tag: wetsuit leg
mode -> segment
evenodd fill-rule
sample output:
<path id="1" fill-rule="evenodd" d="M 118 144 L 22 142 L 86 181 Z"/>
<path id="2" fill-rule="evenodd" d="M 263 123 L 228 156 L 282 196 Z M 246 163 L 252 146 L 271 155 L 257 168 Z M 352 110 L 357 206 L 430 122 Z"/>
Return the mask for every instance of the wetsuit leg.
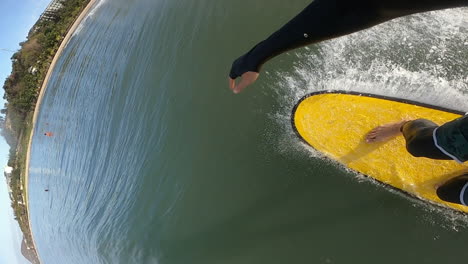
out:
<path id="1" fill-rule="evenodd" d="M 410 121 L 404 124 L 401 129 L 403 135 L 406 141 L 406 148 L 410 154 L 416 157 L 425 157 L 433 159 L 444 160 L 452 160 L 452 159 L 439 150 L 434 143 L 433 136 L 433 130 L 439 126 L 428 119 L 418 119 L 416 120 Z"/>
<path id="2" fill-rule="evenodd" d="M 261 65 L 274 56 L 292 49 L 348 34 L 365 29 L 394 18 L 425 11 L 464 6 L 468 6 L 468 0 L 356 0 L 352 1 L 348 0 L 315 0 L 295 17 L 265 40 L 259 43 L 248 52 L 233 62 L 229 76 L 234 79 L 249 71 L 259 72 Z"/>
<path id="3" fill-rule="evenodd" d="M 468 181 L 468 174 L 465 174 L 451 179 L 443 184 L 442 186 L 438 187 L 436 192 L 438 196 L 441 200 L 453 203 L 461 204 L 460 194 L 463 188 Z M 466 194 L 463 194 L 462 197 L 465 197 Z"/>

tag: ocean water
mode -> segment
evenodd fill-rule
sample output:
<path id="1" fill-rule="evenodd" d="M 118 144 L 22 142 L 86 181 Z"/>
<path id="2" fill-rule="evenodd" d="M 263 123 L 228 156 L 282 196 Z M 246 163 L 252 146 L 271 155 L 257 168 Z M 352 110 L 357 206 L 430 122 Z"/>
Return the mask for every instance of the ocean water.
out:
<path id="1" fill-rule="evenodd" d="M 239 95 L 233 95 L 227 87 L 227 75 L 232 61 L 287 21 L 310 2 L 301 0 L 285 3 L 279 0 L 236 1 L 142 0 L 100 0 L 74 35 L 60 58 L 47 88 L 33 139 L 29 183 L 32 228 L 41 260 L 45 263 L 166 263 L 170 264 L 203 263 L 451 263 L 463 261 L 468 257 L 466 246 L 468 242 L 468 217 L 402 195 L 326 160 L 305 145 L 295 136 L 290 124 L 291 109 L 300 97 L 308 93 L 321 90 L 352 90 L 404 98 L 466 111 L 468 107 L 468 8 L 434 12 L 398 19 L 355 34 L 283 54 L 265 65 L 257 83 Z M 54 132 L 52 137 L 43 136 L 45 132 Z"/>

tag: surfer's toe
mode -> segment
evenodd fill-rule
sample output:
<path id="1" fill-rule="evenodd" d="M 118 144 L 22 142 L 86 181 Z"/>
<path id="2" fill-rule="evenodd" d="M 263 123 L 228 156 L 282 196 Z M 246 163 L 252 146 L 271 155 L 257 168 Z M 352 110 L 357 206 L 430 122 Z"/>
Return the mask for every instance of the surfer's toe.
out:
<path id="1" fill-rule="evenodd" d="M 367 143 L 368 141 L 368 143 L 375 142 L 377 139 L 378 131 L 380 127 L 377 127 L 373 129 L 369 132 L 367 134 L 365 137 Z"/>
<path id="2" fill-rule="evenodd" d="M 365 138 L 368 143 L 385 141 L 396 136 L 400 133 L 400 129 L 403 124 L 407 122 L 405 121 L 399 121 L 401 122 L 392 123 L 379 126 L 373 129 L 367 134 Z"/>

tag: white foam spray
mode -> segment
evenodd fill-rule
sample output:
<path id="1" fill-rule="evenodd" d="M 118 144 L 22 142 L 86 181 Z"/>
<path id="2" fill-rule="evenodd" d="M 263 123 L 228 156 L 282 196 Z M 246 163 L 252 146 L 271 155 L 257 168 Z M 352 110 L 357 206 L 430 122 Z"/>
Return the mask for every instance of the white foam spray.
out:
<path id="1" fill-rule="evenodd" d="M 85 24 L 88 20 L 93 18 L 95 15 L 96 11 L 100 9 L 103 4 L 109 0 L 97 0 L 97 1 L 92 8 L 88 13 L 86 16 L 80 23 L 75 30 L 72 36 L 72 38 L 80 34 Z"/>

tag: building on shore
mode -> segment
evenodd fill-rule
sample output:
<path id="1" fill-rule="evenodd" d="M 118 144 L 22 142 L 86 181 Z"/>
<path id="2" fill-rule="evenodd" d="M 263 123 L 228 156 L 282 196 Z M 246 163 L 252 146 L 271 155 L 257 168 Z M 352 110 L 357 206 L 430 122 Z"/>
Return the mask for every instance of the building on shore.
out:
<path id="1" fill-rule="evenodd" d="M 63 4 L 62 4 L 64 0 L 52 0 L 41 15 L 38 20 L 39 21 L 48 20 L 52 20 L 54 19 L 56 15 L 58 10 L 60 10 L 63 6 Z"/>
<path id="2" fill-rule="evenodd" d="M 13 168 L 9 166 L 5 166 L 4 171 L 5 177 L 10 177 L 13 170 Z"/>
<path id="3" fill-rule="evenodd" d="M 12 167 L 6 166 L 4 169 L 4 175 L 6 179 L 7 186 L 10 198 L 11 200 L 12 198 L 12 190 L 10 184 L 11 180 L 11 176 L 13 169 Z"/>
<path id="4" fill-rule="evenodd" d="M 57 16 L 57 12 L 62 8 L 63 8 L 63 2 L 67 0 L 52 0 L 41 15 L 35 24 L 31 29 L 28 34 L 28 36 L 35 33 L 39 28 L 38 24 L 41 22 L 54 20 Z"/>

